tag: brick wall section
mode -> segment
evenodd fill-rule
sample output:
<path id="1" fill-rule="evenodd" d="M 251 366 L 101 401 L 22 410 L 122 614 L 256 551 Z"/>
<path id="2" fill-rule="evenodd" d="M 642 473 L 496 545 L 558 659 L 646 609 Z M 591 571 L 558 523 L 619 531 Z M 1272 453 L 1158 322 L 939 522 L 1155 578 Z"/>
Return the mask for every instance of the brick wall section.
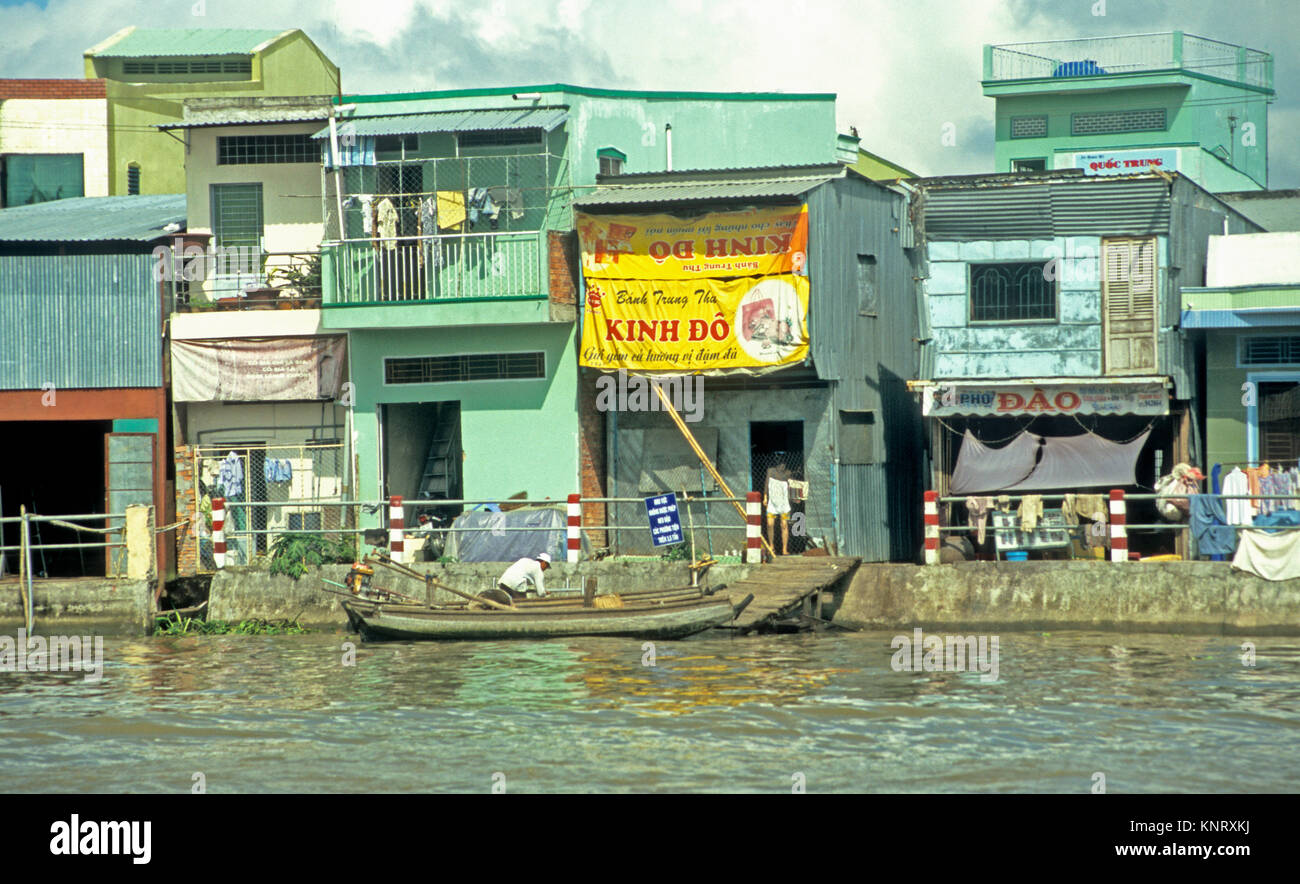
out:
<path id="1" fill-rule="evenodd" d="M 578 302 L 579 267 L 577 231 L 548 231 L 548 254 L 550 319 L 557 321 L 575 321 Z"/>
<path id="2" fill-rule="evenodd" d="M 0 100 L 11 99 L 101 99 L 106 98 L 106 85 L 104 79 L 22 79 L 0 78 Z"/>
<path id="3" fill-rule="evenodd" d="M 199 557 L 198 540 L 193 531 L 193 519 L 196 508 L 196 479 L 194 471 L 195 465 L 192 446 L 179 445 L 174 447 L 175 477 L 175 522 L 185 521 L 187 524 L 177 528 L 175 533 L 176 553 L 176 572 L 178 577 L 192 576 L 199 573 Z"/>
<path id="4" fill-rule="evenodd" d="M 596 392 L 595 381 L 601 373 L 593 369 L 579 368 L 579 424 L 580 492 L 583 499 L 606 497 L 606 415 L 595 407 Z M 582 513 L 585 537 L 593 550 L 607 546 L 609 541 L 605 530 L 591 530 L 588 526 L 606 524 L 607 505 L 603 503 L 584 503 Z"/>

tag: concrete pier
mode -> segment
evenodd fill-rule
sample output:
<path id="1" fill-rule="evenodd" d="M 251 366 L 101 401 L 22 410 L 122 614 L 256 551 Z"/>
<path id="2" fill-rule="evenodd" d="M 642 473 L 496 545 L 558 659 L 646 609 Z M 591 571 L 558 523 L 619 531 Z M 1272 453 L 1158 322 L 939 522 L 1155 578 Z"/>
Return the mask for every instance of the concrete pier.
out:
<path id="1" fill-rule="evenodd" d="M 1273 582 L 1234 570 L 1225 562 L 1135 562 L 1119 563 L 1046 561 L 1038 562 L 975 562 L 933 566 L 860 564 L 834 612 L 833 622 L 855 628 L 888 629 L 917 626 L 950 628 L 1021 629 L 1109 629 L 1137 632 L 1300 635 L 1300 580 Z"/>
<path id="2" fill-rule="evenodd" d="M 153 606 L 155 583 L 153 579 L 76 578 L 72 579 L 37 579 L 32 584 L 35 630 L 38 634 L 63 633 L 105 633 L 142 634 L 152 630 L 151 610 Z M 8 632 L 25 623 L 22 588 L 17 580 L 0 581 L 0 628 Z"/>

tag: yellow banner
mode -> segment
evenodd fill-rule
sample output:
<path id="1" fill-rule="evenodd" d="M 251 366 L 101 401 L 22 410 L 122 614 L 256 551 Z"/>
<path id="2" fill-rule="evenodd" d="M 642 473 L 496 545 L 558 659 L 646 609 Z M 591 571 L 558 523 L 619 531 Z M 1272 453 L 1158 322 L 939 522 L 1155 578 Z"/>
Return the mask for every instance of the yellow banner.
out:
<path id="1" fill-rule="evenodd" d="M 807 273 L 808 214 L 806 205 L 798 207 L 758 208 L 742 212 L 714 213 L 690 220 L 667 215 L 593 215 L 578 213 L 577 222 L 581 245 L 583 272 L 588 279 L 689 279 L 715 277 L 765 276 Z"/>
<path id="2" fill-rule="evenodd" d="M 655 372 L 756 372 L 803 361 L 808 355 L 807 315 L 809 302 L 808 278 L 789 274 L 761 279 L 716 280 L 710 279 L 664 281 L 588 279 L 580 364 L 598 369 Z"/>

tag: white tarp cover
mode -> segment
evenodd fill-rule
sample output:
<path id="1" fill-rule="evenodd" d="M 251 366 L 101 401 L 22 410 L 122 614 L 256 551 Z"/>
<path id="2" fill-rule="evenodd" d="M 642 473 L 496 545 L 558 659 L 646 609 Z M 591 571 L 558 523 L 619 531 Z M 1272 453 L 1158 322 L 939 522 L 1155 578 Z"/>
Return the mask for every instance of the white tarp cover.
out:
<path id="1" fill-rule="evenodd" d="M 966 431 L 950 485 L 950 493 L 956 495 L 992 492 L 1017 492 L 1056 489 L 1111 488 L 1136 485 L 1136 462 L 1150 434 L 1149 429 L 1128 443 L 1113 442 L 1093 434 L 1064 437 L 1040 437 L 1025 431 L 1001 449 L 989 448 Z"/>
<path id="2" fill-rule="evenodd" d="M 204 340 L 173 340 L 172 345 L 173 400 L 194 402 L 217 401 L 292 401 L 334 399 L 338 394 L 342 380 L 345 340 L 342 336 L 321 337 L 220 339 Z"/>

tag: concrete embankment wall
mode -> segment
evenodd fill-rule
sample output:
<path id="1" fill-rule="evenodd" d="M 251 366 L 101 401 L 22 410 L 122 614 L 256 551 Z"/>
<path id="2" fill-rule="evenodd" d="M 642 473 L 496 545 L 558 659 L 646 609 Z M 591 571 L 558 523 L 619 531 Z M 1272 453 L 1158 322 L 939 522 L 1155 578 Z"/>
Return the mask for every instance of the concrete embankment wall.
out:
<path id="1" fill-rule="evenodd" d="M 339 604 L 345 598 L 322 590 L 339 588 L 323 581 L 344 582 L 350 567 L 346 565 L 330 565 L 311 571 L 295 581 L 282 575 L 271 576 L 265 569 L 254 566 L 222 569 L 213 576 L 207 618 L 234 621 L 249 619 L 297 619 L 300 624 L 311 627 L 345 626 L 346 616 Z M 554 565 L 545 573 L 547 592 L 563 590 L 567 582 L 572 590 L 581 590 L 583 576 L 595 575 L 600 593 L 690 586 L 690 573 L 686 564 L 657 561 L 605 561 Z M 458 589 L 473 593 L 494 587 L 509 563 L 417 563 L 412 567 Z M 377 566 L 372 584 L 424 600 L 424 583 Z M 705 579 L 712 585 L 736 582 L 748 574 L 752 566 L 730 564 L 711 567 Z M 454 594 L 438 590 L 434 600 L 439 603 L 459 601 Z"/>
<path id="2" fill-rule="evenodd" d="M 880 629 L 911 627 L 1038 629 L 1108 629 L 1149 632 L 1300 635 L 1300 580 L 1272 582 L 1233 569 L 1225 562 L 1049 562 L 1010 563 L 975 562 L 933 566 L 860 564 L 834 613 L 834 622 L 850 627 Z"/>
<path id="3" fill-rule="evenodd" d="M 34 612 L 35 632 L 69 634 L 86 632 L 140 634 L 152 628 L 150 615 L 155 587 L 153 580 L 99 579 L 42 579 L 33 581 L 32 594 Z M 23 593 L 18 580 L 0 581 L 0 625 L 6 632 L 25 624 Z"/>

